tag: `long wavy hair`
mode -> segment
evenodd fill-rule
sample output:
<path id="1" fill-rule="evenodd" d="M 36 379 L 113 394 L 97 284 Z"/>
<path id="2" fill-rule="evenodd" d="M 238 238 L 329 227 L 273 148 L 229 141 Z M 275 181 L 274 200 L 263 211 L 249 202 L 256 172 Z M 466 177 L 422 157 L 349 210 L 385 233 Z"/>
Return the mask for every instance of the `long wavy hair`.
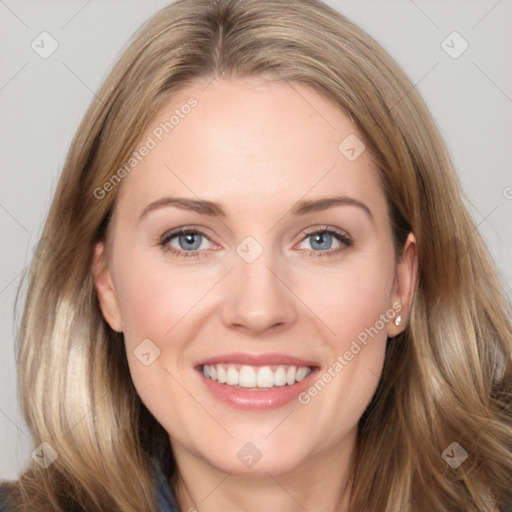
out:
<path id="1" fill-rule="evenodd" d="M 18 383 L 23 412 L 33 436 L 34 447 L 46 441 L 59 457 L 46 469 L 33 462 L 10 485 L 12 498 L 26 511 L 83 509 L 87 511 L 150 512 L 156 510 L 154 460 L 166 461 L 164 472 L 171 479 L 177 474 L 167 433 L 142 403 L 131 380 L 122 334 L 111 330 L 101 313 L 91 274 L 94 244 L 106 237 L 119 186 L 98 200 L 96 193 L 128 159 L 153 116 L 170 96 L 196 80 L 209 81 L 221 76 L 240 78 L 254 76 L 306 84 L 332 100 L 352 118 L 377 165 L 391 214 L 394 237 L 398 252 L 410 230 L 417 236 L 418 280 L 409 321 L 403 333 L 388 343 L 381 383 L 360 421 L 356 449 L 351 468 L 350 512 L 393 512 L 470 511 L 503 510 L 512 500 L 512 335 L 510 303 L 501 286 L 487 250 L 464 204 L 462 191 L 442 139 L 424 103 L 407 76 L 375 40 L 335 10 L 318 0 L 178 0 L 154 15 L 133 38 L 94 98 L 73 140 L 44 226 L 43 239 L 28 272 L 29 285 L 19 334 Z M 453 470 L 441 455 L 455 441 L 467 451 L 469 458 Z"/>

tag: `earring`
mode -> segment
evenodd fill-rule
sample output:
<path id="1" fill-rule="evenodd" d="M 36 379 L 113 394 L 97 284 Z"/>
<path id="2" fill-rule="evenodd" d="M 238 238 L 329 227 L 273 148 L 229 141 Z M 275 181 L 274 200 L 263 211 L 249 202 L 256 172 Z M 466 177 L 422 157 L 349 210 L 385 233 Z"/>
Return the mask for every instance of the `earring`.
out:
<path id="1" fill-rule="evenodd" d="M 401 315 L 398 315 L 396 319 L 395 320 L 395 325 L 398 326 L 401 324 L 402 319 Z"/>

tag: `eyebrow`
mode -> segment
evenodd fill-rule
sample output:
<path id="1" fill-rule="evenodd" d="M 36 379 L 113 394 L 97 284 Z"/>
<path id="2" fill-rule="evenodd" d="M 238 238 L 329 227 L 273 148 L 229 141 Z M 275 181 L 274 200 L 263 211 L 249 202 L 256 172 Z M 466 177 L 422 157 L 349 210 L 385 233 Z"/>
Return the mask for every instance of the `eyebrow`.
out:
<path id="1" fill-rule="evenodd" d="M 139 223 L 149 212 L 165 207 L 174 207 L 214 217 L 227 217 L 226 213 L 220 203 L 207 200 L 198 200 L 189 198 L 177 197 L 164 197 L 146 206 L 138 218 Z M 373 214 L 367 205 L 356 199 L 345 196 L 331 196 L 312 200 L 300 200 L 291 208 L 290 213 L 293 217 L 321 211 L 338 206 L 356 206 L 365 212 L 373 223 L 374 219 Z"/>

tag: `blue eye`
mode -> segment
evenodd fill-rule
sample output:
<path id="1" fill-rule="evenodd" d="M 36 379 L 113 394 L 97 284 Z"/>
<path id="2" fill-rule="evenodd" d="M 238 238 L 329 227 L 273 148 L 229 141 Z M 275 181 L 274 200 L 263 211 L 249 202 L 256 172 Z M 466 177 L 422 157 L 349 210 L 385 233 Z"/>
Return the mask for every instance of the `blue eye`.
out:
<path id="1" fill-rule="evenodd" d="M 164 251 L 169 252 L 174 255 L 180 257 L 194 257 L 199 256 L 199 249 L 202 241 L 201 238 L 207 238 L 205 234 L 194 228 L 180 228 L 163 236 L 159 243 L 162 247 Z M 170 245 L 170 241 L 177 238 L 181 250 Z"/>
<path id="2" fill-rule="evenodd" d="M 209 240 L 207 236 L 201 231 L 195 228 L 182 227 L 167 233 L 162 236 L 158 243 L 164 251 L 178 257 L 201 257 L 206 256 L 201 246 L 204 239 Z M 334 256 L 352 245 L 353 241 L 347 233 L 332 227 L 322 226 L 323 227 L 311 229 L 304 233 L 303 241 L 311 239 L 310 245 L 311 247 L 309 257 L 327 257 Z M 331 250 L 334 239 L 341 245 L 341 247 Z M 170 244 L 174 239 L 178 239 L 179 249 Z"/>
<path id="3" fill-rule="evenodd" d="M 352 246 L 353 242 L 347 233 L 332 227 L 324 226 L 307 232 L 304 240 L 310 239 L 310 246 L 314 249 L 319 249 L 310 251 L 309 257 L 331 257 Z M 334 239 L 341 244 L 341 248 L 330 250 Z"/>

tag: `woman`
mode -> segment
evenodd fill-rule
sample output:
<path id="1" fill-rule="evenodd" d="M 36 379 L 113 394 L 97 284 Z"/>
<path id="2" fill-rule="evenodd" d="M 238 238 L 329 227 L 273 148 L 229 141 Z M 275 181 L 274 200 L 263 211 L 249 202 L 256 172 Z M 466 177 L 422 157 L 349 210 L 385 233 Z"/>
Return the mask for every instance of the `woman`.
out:
<path id="1" fill-rule="evenodd" d="M 236 1 L 178 0 L 148 21 L 110 74 L 80 126 L 69 153 L 43 233 L 51 250 L 33 263 L 20 336 L 19 379 L 25 416 L 35 438 L 34 464 L 4 489 L 5 510 L 153 511 L 281 510 L 350 511 L 505 511 L 512 502 L 512 360 L 510 311 L 485 247 L 462 202 L 462 194 L 444 145 L 423 103 L 397 64 L 363 31 L 319 1 L 250 0 Z"/>

